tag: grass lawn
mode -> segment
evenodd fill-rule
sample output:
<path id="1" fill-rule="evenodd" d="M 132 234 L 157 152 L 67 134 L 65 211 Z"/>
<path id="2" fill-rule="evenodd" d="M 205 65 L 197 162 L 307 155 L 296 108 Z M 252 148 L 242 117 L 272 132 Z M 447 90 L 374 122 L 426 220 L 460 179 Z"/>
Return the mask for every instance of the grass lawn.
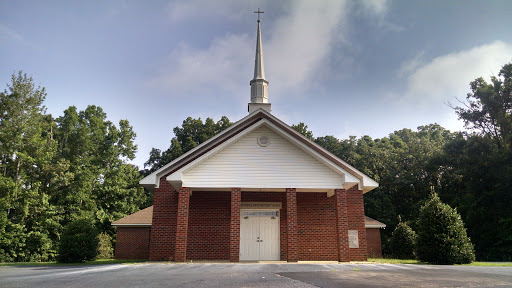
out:
<path id="1" fill-rule="evenodd" d="M 87 265 L 98 265 L 111 264 L 115 264 L 122 263 L 120 264 L 131 263 L 145 262 L 148 260 L 126 260 L 106 259 L 102 259 L 100 260 L 88 261 L 81 263 L 59 263 L 55 261 L 47 262 L 20 262 L 4 263 L 0 263 L 0 266 L 66 266 Z"/>
<path id="2" fill-rule="evenodd" d="M 417 264 L 430 265 L 427 263 L 423 263 L 418 260 L 410 259 L 399 259 L 377 258 L 370 258 L 369 257 L 368 262 L 373 263 L 394 264 Z M 455 265 L 468 266 L 501 266 L 512 267 L 512 262 L 472 262 L 474 263 L 466 264 L 457 264 Z"/>

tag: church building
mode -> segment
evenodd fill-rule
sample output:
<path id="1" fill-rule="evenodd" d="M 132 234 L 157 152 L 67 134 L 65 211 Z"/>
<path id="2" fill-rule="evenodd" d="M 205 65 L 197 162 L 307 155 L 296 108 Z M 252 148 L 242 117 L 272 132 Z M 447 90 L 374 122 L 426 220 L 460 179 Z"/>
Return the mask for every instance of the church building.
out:
<path id="1" fill-rule="evenodd" d="M 265 77 L 260 22 L 258 18 L 254 79 L 250 80 L 251 92 L 248 115 L 223 131 L 141 180 L 140 184 L 154 193 L 154 205 L 112 223 L 118 229 L 115 254 L 117 259 L 148 259 L 152 261 L 228 260 L 232 262 L 249 261 L 365 261 L 368 256 L 380 256 L 380 231 L 385 225 L 364 215 L 363 195 L 378 187 L 378 183 L 296 131 L 273 115 L 269 101 L 268 82 Z"/>

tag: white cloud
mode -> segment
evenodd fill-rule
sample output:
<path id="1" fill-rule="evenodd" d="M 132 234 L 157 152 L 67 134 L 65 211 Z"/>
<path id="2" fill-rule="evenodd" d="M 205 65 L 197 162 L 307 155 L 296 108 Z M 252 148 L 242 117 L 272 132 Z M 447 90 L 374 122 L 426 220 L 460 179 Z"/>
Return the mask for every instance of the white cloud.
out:
<path id="1" fill-rule="evenodd" d="M 17 32 L 15 30 L 8 27 L 4 25 L 0 24 L 0 39 L 10 40 L 23 41 L 24 41 L 23 37 Z"/>
<path id="2" fill-rule="evenodd" d="M 424 51 L 421 51 L 413 58 L 402 63 L 397 73 L 397 76 L 401 78 L 410 74 L 416 70 L 420 66 L 424 65 L 424 61 L 423 57 L 424 55 Z"/>
<path id="3" fill-rule="evenodd" d="M 407 79 L 407 90 L 404 95 L 403 100 L 421 104 L 422 107 L 436 106 L 449 101 L 454 101 L 456 97 L 462 100 L 469 91 L 469 83 L 480 76 L 489 79 L 489 75 L 496 75 L 502 66 L 512 60 L 512 45 L 500 41 L 496 41 L 489 44 L 480 46 L 467 50 L 437 57 L 428 63 L 417 67 Z M 411 63 L 415 62 L 413 58 Z M 411 67 L 415 65 L 410 64 Z"/>
<path id="4" fill-rule="evenodd" d="M 276 21 L 272 27 L 262 26 L 262 31 L 271 37 L 270 42 L 263 44 L 267 73 L 272 88 L 279 96 L 281 91 L 307 88 L 310 83 L 309 80 L 315 80 L 315 76 L 320 74 L 319 70 L 326 66 L 329 54 L 332 52 L 333 46 L 337 41 L 343 40 L 343 25 L 347 12 L 347 6 L 345 1 L 327 1 L 323 2 L 311 1 L 294 1 L 289 10 L 289 14 L 283 16 Z"/>
<path id="5" fill-rule="evenodd" d="M 326 65 L 334 43 L 343 39 L 343 22 L 347 11 L 345 1 L 332 1 L 318 2 L 304 1 L 291 1 L 287 7 L 286 14 L 276 19 L 262 21 L 263 46 L 266 75 L 270 83 L 270 98 L 275 99 L 285 90 L 290 91 L 296 88 L 307 89 L 310 81 L 320 74 L 320 69 Z M 256 23 L 254 23 L 254 33 L 241 35 L 233 34 L 215 38 L 207 49 L 197 50 L 185 43 L 174 49 L 159 71 L 152 83 L 160 87 L 183 91 L 220 90 L 236 93 L 248 92 L 248 82 L 252 76 L 256 31 Z M 218 17 L 236 9 L 228 5 L 226 9 L 220 9 L 220 5 L 206 0 L 206 2 L 173 2 L 169 4 L 170 18 L 176 21 L 192 17 L 206 16 L 210 11 Z M 290 92 L 285 94 L 292 96 Z"/>
<path id="6" fill-rule="evenodd" d="M 214 40 L 208 49 L 204 50 L 198 50 L 188 46 L 186 43 L 181 43 L 178 48 L 171 52 L 160 69 L 156 78 L 151 81 L 153 85 L 179 93 L 186 92 L 206 92 L 211 89 L 211 93 L 217 94 L 221 91 L 238 92 L 243 87 L 247 88 L 250 74 L 250 59 L 253 57 L 251 41 L 246 33 L 243 35 L 230 35 Z M 244 81 L 240 80 L 239 74 L 244 74 Z M 212 89 L 214 87 L 219 89 Z"/>
<path id="7" fill-rule="evenodd" d="M 359 2 L 364 9 L 368 12 L 379 15 L 382 15 L 387 13 L 388 5 L 388 1 L 386 0 L 360 0 Z"/>

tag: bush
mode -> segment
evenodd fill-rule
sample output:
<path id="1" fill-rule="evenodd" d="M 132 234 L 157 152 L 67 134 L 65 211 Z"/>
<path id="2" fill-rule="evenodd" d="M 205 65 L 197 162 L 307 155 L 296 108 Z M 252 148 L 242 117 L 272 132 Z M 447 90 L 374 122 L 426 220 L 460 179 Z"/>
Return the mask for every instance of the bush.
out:
<path id="1" fill-rule="evenodd" d="M 475 260 L 474 248 L 468 236 L 462 220 L 457 211 L 446 204 L 442 203 L 437 194 L 432 193 L 430 197 L 420 211 L 417 230 L 418 234 L 416 250 L 418 258 L 424 262 L 436 264 L 457 264 L 470 263 Z"/>
<path id="2" fill-rule="evenodd" d="M 112 240 L 110 236 L 105 232 L 103 232 L 98 235 L 98 242 L 99 240 L 98 247 L 98 252 L 97 259 L 112 259 L 113 257 L 113 253 Z"/>
<path id="3" fill-rule="evenodd" d="M 390 241 L 390 245 L 391 253 L 394 258 L 403 259 L 415 259 L 415 254 L 414 254 L 417 235 L 410 227 L 406 222 L 402 222 L 400 215 L 399 217 L 399 222 L 392 234 Z"/>
<path id="4" fill-rule="evenodd" d="M 95 227 L 91 221 L 86 219 L 79 219 L 70 223 L 64 227 L 62 236 L 60 240 L 58 262 L 73 263 L 82 262 L 94 260 L 97 254 L 98 242 L 98 233 Z"/>

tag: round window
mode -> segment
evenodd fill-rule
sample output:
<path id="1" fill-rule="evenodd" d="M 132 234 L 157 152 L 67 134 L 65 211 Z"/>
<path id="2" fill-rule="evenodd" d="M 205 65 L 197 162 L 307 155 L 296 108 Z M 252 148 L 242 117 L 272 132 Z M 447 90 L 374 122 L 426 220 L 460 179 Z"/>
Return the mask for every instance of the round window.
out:
<path id="1" fill-rule="evenodd" d="M 260 146 L 264 147 L 268 146 L 269 142 L 270 144 L 269 138 L 265 135 L 258 137 L 257 141 Z"/>

